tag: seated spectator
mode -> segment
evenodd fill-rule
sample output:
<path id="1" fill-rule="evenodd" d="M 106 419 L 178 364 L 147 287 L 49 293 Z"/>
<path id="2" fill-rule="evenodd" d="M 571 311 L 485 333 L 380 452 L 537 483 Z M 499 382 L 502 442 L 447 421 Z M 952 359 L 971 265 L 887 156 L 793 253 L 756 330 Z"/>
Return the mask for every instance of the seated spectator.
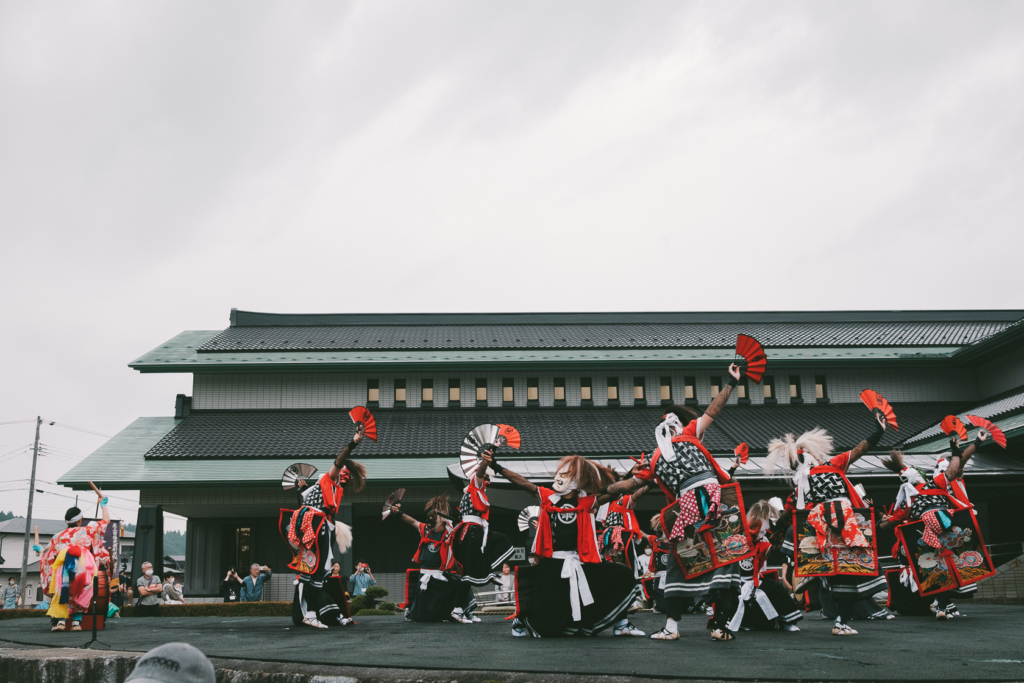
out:
<path id="1" fill-rule="evenodd" d="M 110 596 L 109 601 L 115 605 L 119 610 L 124 606 L 127 594 L 129 590 L 129 582 L 127 576 L 123 570 L 118 575 L 118 577 L 110 582 Z"/>
<path id="2" fill-rule="evenodd" d="M 142 566 L 143 574 L 136 582 L 139 596 L 136 606 L 136 612 L 138 616 L 160 616 L 160 605 L 164 589 L 160 577 L 154 574 L 153 565 L 149 562 L 144 562 Z"/>
<path id="3" fill-rule="evenodd" d="M 355 573 L 349 578 L 352 585 L 352 596 L 365 595 L 366 589 L 370 586 L 376 585 L 376 581 L 369 567 L 365 562 L 361 560 L 357 562 Z"/>
<path id="4" fill-rule="evenodd" d="M 250 569 L 250 575 L 246 576 L 242 583 L 241 594 L 241 602 L 257 602 L 261 601 L 263 592 L 263 584 L 272 577 L 272 570 L 267 566 L 261 566 L 257 563 L 253 563 Z"/>
<path id="5" fill-rule="evenodd" d="M 221 584 L 221 591 L 225 603 L 232 602 L 238 602 L 242 581 L 236 571 L 234 566 L 229 568 L 225 577 Z"/>
<path id="6" fill-rule="evenodd" d="M 167 643 L 150 650 L 139 659 L 133 671 L 125 680 L 137 683 L 215 683 L 216 675 L 212 663 L 200 650 L 186 643 Z"/>
<path id="7" fill-rule="evenodd" d="M 169 576 L 163 587 L 163 597 L 168 604 L 183 604 L 183 597 L 179 586 L 176 585 L 174 576 Z"/>

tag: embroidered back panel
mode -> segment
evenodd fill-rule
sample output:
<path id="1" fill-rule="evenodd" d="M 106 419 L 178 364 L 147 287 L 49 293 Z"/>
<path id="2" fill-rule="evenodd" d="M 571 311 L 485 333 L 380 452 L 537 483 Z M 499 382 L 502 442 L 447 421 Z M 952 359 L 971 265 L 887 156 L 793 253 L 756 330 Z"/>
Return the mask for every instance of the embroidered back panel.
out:
<path id="1" fill-rule="evenodd" d="M 870 508 L 852 508 L 858 526 L 865 539 L 870 540 L 870 547 L 851 547 L 836 545 L 822 550 L 819 543 L 817 532 L 808 520 L 811 510 L 799 510 L 794 513 L 794 576 L 802 578 L 820 576 L 877 576 L 879 571 L 879 563 L 875 533 L 874 511 Z"/>
<path id="2" fill-rule="evenodd" d="M 849 497 L 849 493 L 842 477 L 834 472 L 823 472 L 809 475 L 809 492 L 804 502 L 815 503 L 822 503 L 836 498 Z"/>
<path id="3" fill-rule="evenodd" d="M 995 569 L 987 550 L 976 518 L 970 508 L 952 512 L 952 526 L 938 536 L 943 548 L 932 548 L 923 540 L 924 522 L 920 520 L 901 525 L 896 530 L 897 538 L 910 561 L 920 596 L 925 596 L 970 585 L 994 575 Z"/>
<path id="4" fill-rule="evenodd" d="M 754 543 L 744 522 L 746 515 L 739 484 L 725 484 L 721 488 L 721 515 L 714 528 L 683 540 L 673 547 L 672 554 L 682 570 L 685 578 L 690 579 L 723 566 L 739 562 L 754 555 Z M 662 524 L 671 529 L 678 512 L 679 501 L 675 501 L 662 511 Z"/>

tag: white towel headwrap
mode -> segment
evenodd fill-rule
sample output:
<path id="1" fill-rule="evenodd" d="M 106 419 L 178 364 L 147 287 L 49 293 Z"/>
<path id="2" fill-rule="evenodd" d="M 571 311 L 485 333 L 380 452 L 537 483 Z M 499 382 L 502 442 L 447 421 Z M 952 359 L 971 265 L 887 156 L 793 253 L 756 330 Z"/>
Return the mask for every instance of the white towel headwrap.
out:
<path id="1" fill-rule="evenodd" d="M 672 443 L 672 437 L 676 434 L 682 433 L 683 426 L 678 416 L 674 413 L 670 413 L 664 416 L 663 422 L 658 425 L 655 432 L 656 440 L 662 456 L 669 460 L 676 458 Z"/>

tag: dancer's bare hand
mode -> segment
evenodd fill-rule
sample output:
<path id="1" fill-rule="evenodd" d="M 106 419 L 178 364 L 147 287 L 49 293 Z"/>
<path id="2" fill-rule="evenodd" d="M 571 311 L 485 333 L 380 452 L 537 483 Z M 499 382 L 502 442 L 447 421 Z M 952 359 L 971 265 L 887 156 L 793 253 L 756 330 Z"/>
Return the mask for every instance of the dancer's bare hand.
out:
<path id="1" fill-rule="evenodd" d="M 365 435 L 365 427 L 362 423 L 358 423 L 356 427 L 356 432 L 351 439 L 353 443 L 358 444 L 361 442 Z"/>
<path id="2" fill-rule="evenodd" d="M 733 377 L 740 382 L 742 374 L 741 369 L 737 364 L 734 363 L 729 366 L 728 370 L 729 374 Z"/>

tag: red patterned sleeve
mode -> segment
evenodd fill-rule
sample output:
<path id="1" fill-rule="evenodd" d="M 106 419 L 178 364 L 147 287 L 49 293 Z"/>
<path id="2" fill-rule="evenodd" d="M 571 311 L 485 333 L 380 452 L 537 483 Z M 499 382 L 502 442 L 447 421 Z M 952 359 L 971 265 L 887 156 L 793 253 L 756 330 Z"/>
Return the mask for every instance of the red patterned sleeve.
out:
<path id="1" fill-rule="evenodd" d="M 109 552 L 104 545 L 104 536 L 109 522 L 101 521 L 97 522 L 90 522 L 88 526 L 88 533 L 90 537 L 91 546 L 90 550 L 98 563 L 102 562 L 105 563 L 109 558 Z"/>

